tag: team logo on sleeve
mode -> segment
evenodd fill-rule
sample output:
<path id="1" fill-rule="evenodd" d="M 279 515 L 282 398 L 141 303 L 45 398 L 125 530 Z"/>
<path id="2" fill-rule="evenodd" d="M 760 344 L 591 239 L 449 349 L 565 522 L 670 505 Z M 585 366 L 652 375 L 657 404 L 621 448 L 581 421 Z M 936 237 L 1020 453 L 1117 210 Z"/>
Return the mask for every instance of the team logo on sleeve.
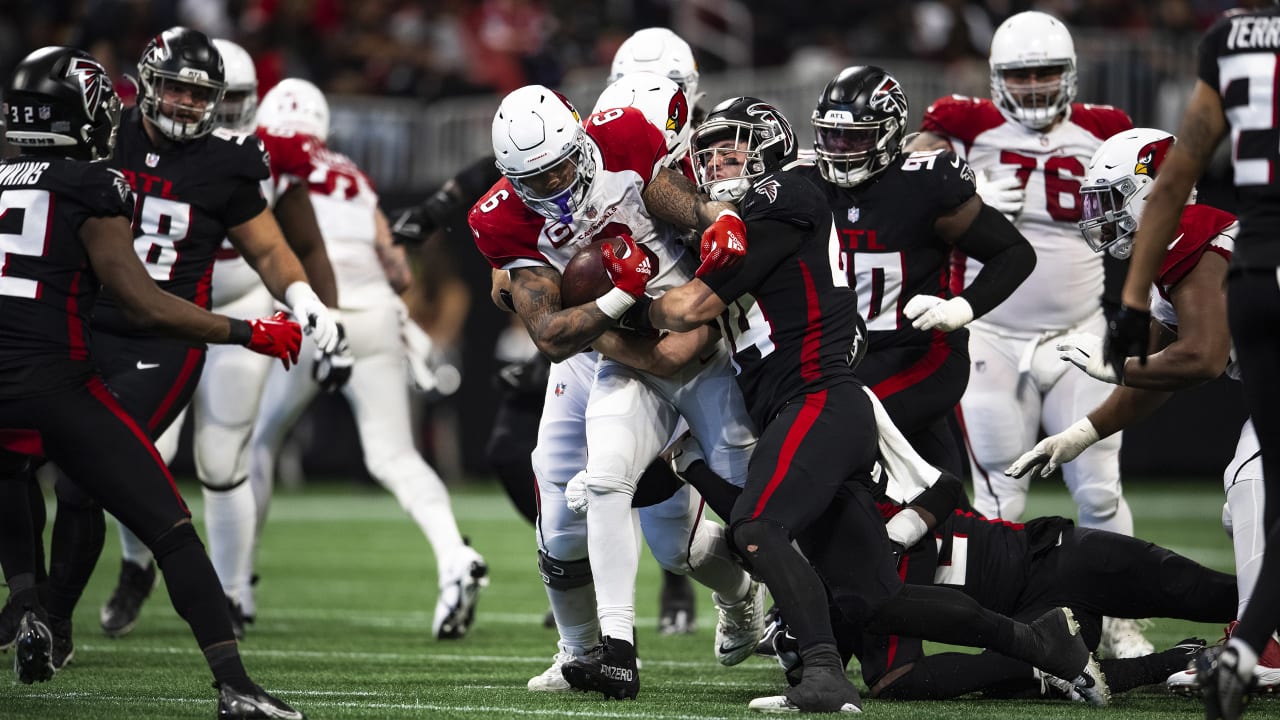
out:
<path id="1" fill-rule="evenodd" d="M 897 113 L 905 115 L 908 111 L 907 99 L 900 85 L 894 78 L 886 76 L 877 86 L 871 95 L 868 104 L 871 108 L 888 113 Z"/>
<path id="2" fill-rule="evenodd" d="M 762 195 L 767 198 L 770 204 L 776 201 L 780 186 L 777 180 L 772 178 L 758 184 L 755 189 L 756 193 Z"/>

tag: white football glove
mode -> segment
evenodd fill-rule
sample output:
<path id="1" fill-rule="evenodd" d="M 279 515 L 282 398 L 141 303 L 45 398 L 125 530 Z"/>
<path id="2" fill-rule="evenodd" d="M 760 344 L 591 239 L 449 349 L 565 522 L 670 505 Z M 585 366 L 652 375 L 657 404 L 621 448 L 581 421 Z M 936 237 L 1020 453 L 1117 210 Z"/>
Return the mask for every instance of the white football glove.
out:
<path id="1" fill-rule="evenodd" d="M 430 364 L 430 360 L 435 350 L 433 340 L 410 316 L 407 309 L 401 304 L 399 309 L 400 335 L 411 382 L 415 388 L 422 392 L 430 392 L 438 387 L 438 379 Z"/>
<path id="2" fill-rule="evenodd" d="M 585 515 L 588 509 L 589 495 L 586 482 L 586 471 L 581 471 L 574 475 L 566 485 L 564 493 L 567 506 L 573 512 L 579 515 Z"/>
<path id="3" fill-rule="evenodd" d="M 1082 419 L 1063 432 L 1049 436 L 1039 442 L 1032 450 L 1025 453 L 1003 471 L 1005 475 L 1018 478 L 1039 468 L 1040 477 L 1048 477 L 1060 466 L 1075 459 L 1085 450 L 1099 440 L 1099 435 L 1091 421 L 1087 417 Z"/>
<path id="4" fill-rule="evenodd" d="M 1025 191 L 1015 173 L 1002 174 L 998 177 L 990 177 L 986 172 L 977 174 L 976 179 L 976 191 L 985 204 L 1004 214 L 1012 222 L 1020 212 L 1025 200 Z"/>
<path id="5" fill-rule="evenodd" d="M 291 313 L 307 335 L 311 336 L 320 351 L 324 353 L 333 353 L 339 341 L 339 335 L 335 318 L 307 283 L 299 281 L 290 285 L 285 292 L 285 301 Z"/>
<path id="6" fill-rule="evenodd" d="M 1104 339 L 1091 333 L 1074 333 L 1065 336 L 1058 341 L 1056 348 L 1060 353 L 1060 359 L 1069 362 L 1093 377 L 1112 384 L 1122 384 L 1122 379 L 1118 377 L 1113 367 L 1104 359 Z"/>
<path id="7" fill-rule="evenodd" d="M 925 295 L 916 295 L 909 300 L 904 308 L 904 313 L 912 322 L 913 327 L 919 330 L 939 329 L 945 332 L 950 332 L 963 327 L 974 319 L 974 312 L 968 301 L 961 297 L 956 297 L 946 300 L 935 296 Z"/>

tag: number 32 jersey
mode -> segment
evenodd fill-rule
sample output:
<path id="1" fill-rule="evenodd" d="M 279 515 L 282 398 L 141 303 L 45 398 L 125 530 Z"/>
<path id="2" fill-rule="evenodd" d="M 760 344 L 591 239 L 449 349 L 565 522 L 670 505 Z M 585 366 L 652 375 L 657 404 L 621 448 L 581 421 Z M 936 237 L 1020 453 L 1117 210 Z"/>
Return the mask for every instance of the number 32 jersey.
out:
<path id="1" fill-rule="evenodd" d="M 1076 225 L 1082 216 L 1079 190 L 1089 160 L 1102 142 L 1116 133 L 1133 127 L 1124 111 L 1108 106 L 1072 104 L 1067 117 L 1047 132 L 1039 132 L 1005 119 L 990 100 L 953 95 L 939 99 L 926 110 L 921 129 L 949 138 L 955 152 L 967 160 L 974 170 L 993 178 L 1016 176 L 1025 190 L 1025 203 L 1013 222 L 1037 252 L 1035 271 L 1003 302 L 983 317 L 982 321 L 1017 331 L 1037 332 L 1070 328 L 1092 316 L 1100 307 L 1104 281 L 1102 256 L 1092 251 L 1083 240 Z M 953 280 L 957 292 L 973 280 L 981 263 L 958 255 Z"/>
<path id="2" fill-rule="evenodd" d="M 143 129 L 141 117 L 135 109 L 122 123 L 111 166 L 118 168 L 131 185 L 137 198 L 132 220 L 136 251 L 151 277 L 162 289 L 207 309 L 210 305 L 210 281 L 214 257 L 228 230 L 255 217 L 267 207 L 260 184 L 270 176 L 266 152 L 258 137 L 219 130 L 196 140 L 160 147 L 152 143 Z M 122 334 L 134 334 L 109 292 L 104 292 L 94 318 L 94 326 Z"/>

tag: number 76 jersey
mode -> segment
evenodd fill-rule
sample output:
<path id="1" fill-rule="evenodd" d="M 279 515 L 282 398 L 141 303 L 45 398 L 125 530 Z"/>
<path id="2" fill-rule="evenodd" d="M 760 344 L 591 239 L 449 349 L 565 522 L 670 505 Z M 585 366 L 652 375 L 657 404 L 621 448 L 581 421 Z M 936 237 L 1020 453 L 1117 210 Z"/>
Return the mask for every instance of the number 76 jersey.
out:
<path id="1" fill-rule="evenodd" d="M 196 140 L 159 147 L 146 136 L 140 116 L 135 109 L 122 122 L 111 166 L 120 170 L 137 196 L 132 220 L 135 250 L 153 280 L 163 289 L 207 309 L 210 305 L 210 282 L 215 254 L 228 230 L 255 217 L 267 207 L 260 183 L 270 177 L 267 155 L 258 137 L 219 130 Z M 122 334 L 133 334 L 110 293 L 103 292 L 93 325 Z"/>

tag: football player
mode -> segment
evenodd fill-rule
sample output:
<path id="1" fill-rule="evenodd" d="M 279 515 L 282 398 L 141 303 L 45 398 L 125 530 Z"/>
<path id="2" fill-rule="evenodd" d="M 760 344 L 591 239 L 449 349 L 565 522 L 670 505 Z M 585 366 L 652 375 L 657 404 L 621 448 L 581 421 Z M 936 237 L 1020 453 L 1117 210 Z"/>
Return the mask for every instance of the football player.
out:
<path id="1" fill-rule="evenodd" d="M 1076 103 L 1076 56 L 1070 31 L 1057 19 L 1044 13 L 1029 11 L 1012 15 L 995 30 L 990 51 L 991 99 L 944 96 L 927 109 L 920 134 L 909 150 L 951 148 L 979 174 L 978 191 L 989 205 L 1007 214 L 1036 251 L 1038 262 L 1030 278 L 988 314 L 969 326 L 972 374 L 961 402 L 961 422 L 972 460 L 975 507 L 986 516 L 1018 521 L 1024 510 L 1028 482 L 1000 473 L 1036 438 L 1041 426 L 1052 435 L 1075 422 L 1076 407 L 1097 405 L 1110 390 L 1106 384 L 1082 374 L 1065 373 L 1055 351 L 1056 338 L 1075 332 L 1101 333 L 1106 323 L 1101 304 L 1104 280 L 1102 259 L 1079 242 L 1075 223 L 1081 218 L 1080 186 L 1088 160 L 1105 138 L 1133 126 L 1125 112 L 1112 107 Z M 1115 434 L 1063 468 L 1064 479 L 1078 508 L 1080 525 L 1129 534 L 1133 532 L 1132 513 L 1122 493 L 1119 469 L 1120 434 Z M 1141 655 L 1154 650 L 1131 621 L 1108 622 L 1103 646 L 1120 656 Z M 981 268 L 979 258 L 958 256 L 954 278 L 957 288 L 972 287 Z"/>
<path id="2" fill-rule="evenodd" d="M 367 468 L 377 481 L 391 491 L 427 537 L 437 561 L 439 596 L 431 629 L 437 639 L 460 638 L 470 629 L 479 588 L 487 582 L 487 566 L 482 557 L 465 543 L 457 527 L 444 483 L 414 448 L 411 430 L 406 359 L 401 336 L 403 324 L 413 322 L 389 279 L 383 257 L 392 263 L 394 277 L 409 278 L 401 248 L 392 246 L 388 222 L 377 206 L 377 196 L 370 181 L 350 159 L 328 147 L 329 107 L 321 90 L 303 79 L 282 80 L 263 99 L 257 120 L 272 156 L 297 170 L 290 175 L 304 179 L 333 262 L 342 299 L 341 311 L 348 330 L 345 338 L 356 361 L 341 391 L 351 404 Z M 257 502 L 257 526 L 259 533 L 265 522 L 278 452 L 303 411 L 321 388 L 304 374 L 283 375 L 272 373 L 267 379 L 250 443 L 250 479 Z M 304 353 L 299 365 L 310 371 L 325 364 L 325 359 Z M 244 520 L 254 528 L 252 514 Z M 253 548 L 247 545 L 245 561 Z"/>
<path id="3" fill-rule="evenodd" d="M 845 675 L 827 609 L 827 591 L 853 625 L 914 626 L 943 641 L 1003 645 L 1016 655 L 1053 664 L 1053 672 L 1104 693 L 1105 687 L 1067 609 L 1053 610 L 1028 627 L 983 610 L 957 593 L 906 590 L 894 571 L 888 538 L 871 495 L 871 479 L 879 446 L 874 398 L 855 377 L 849 362 L 857 328 L 857 298 L 848 281 L 827 202 L 812 184 L 794 169 L 784 169 L 796 156 L 796 140 L 788 122 L 774 107 L 752 97 L 730 98 L 714 108 L 693 136 L 694 168 L 703 189 L 712 197 L 736 201 L 754 241 L 739 266 L 707 273 L 652 300 L 639 294 L 652 272 L 636 246 L 607 269 L 616 286 L 638 298 L 626 317 L 632 327 L 698 332 L 735 306 L 745 321 L 726 316 L 721 328 L 733 346 L 739 386 L 761 434 L 741 493 L 732 508 L 730 528 L 734 547 L 769 588 L 781 612 L 793 622 L 806 668 L 802 680 L 784 695 L 754 699 L 750 707 L 762 711 L 861 712 L 861 697 Z M 759 314 L 741 312 L 750 304 L 759 305 Z"/>
<path id="4" fill-rule="evenodd" d="M 972 169 L 953 152 L 942 149 L 903 154 L 900 143 L 906 131 L 908 104 L 899 82 L 885 70 L 872 66 L 847 67 L 827 84 L 813 112 L 815 162 L 798 171 L 824 192 L 833 211 L 850 285 L 856 289 L 868 332 L 868 353 L 856 370 L 859 378 L 877 394 L 897 426 L 926 461 L 961 478 L 964 474 L 964 455 L 949 424 L 969 379 L 968 323 L 992 310 L 1017 289 L 1037 265 L 1035 252 L 1009 221 L 975 194 Z M 969 287 L 953 289 L 947 280 L 952 247 L 984 263 Z"/>
<path id="5" fill-rule="evenodd" d="M 210 304 L 209 282 L 215 257 L 224 237 L 229 239 L 263 279 L 271 294 L 286 304 L 325 353 L 336 350 L 339 338 L 335 320 L 308 281 L 303 266 L 284 239 L 258 184 L 270 175 L 265 148 L 256 137 L 213 128 L 214 112 L 226 88 L 224 62 L 211 40 L 198 31 L 175 26 L 149 41 L 139 62 L 139 107 L 122 120 L 118 143 L 110 163 L 124 174 L 136 193 L 135 250 L 151 276 L 162 288 L 205 308 Z M 100 373 L 131 416 L 157 438 L 191 399 L 204 362 L 206 346 L 151 336 L 132 327 L 110 292 L 105 292 L 93 315 L 93 341 Z M 50 579 L 50 612 L 58 618 L 69 618 L 101 553 L 105 526 L 100 506 L 73 484 L 64 480 L 56 485 L 60 509 L 55 520 Z M 336 300 L 331 281 L 324 290 L 330 304 Z M 327 266 L 327 257 L 320 248 L 321 265 Z"/>
<path id="6" fill-rule="evenodd" d="M 1062 358 L 1096 378 L 1117 385 L 1105 401 L 1065 431 L 1045 438 L 1006 471 L 1019 476 L 1041 466 L 1040 475 L 1046 475 L 1101 439 L 1147 417 L 1175 391 L 1200 384 L 1224 374 L 1239 380 L 1241 370 L 1233 355 L 1229 333 L 1226 282 L 1240 226 L 1234 215 L 1195 202 L 1193 194 L 1180 216 L 1175 239 L 1164 258 L 1151 290 L 1151 339 L 1158 349 L 1143 362 L 1136 356 L 1115 367 L 1103 358 L 1103 338 L 1096 335 L 1069 335 L 1058 342 Z M 1121 133 L 1104 143 L 1092 160 L 1083 190 L 1084 214 L 1080 227 L 1091 247 L 1122 259 L 1130 256 L 1150 198 L 1175 145 L 1174 137 L 1163 131 L 1142 128 Z M 1259 578 L 1265 541 L 1263 464 L 1253 421 L 1244 423 L 1234 458 L 1224 471 L 1224 523 L 1233 539 L 1239 602 L 1236 618 L 1245 616 Z M 1254 688 L 1268 693 L 1280 686 L 1280 645 L 1269 639 L 1254 668 Z M 1198 677 L 1194 669 L 1168 677 L 1169 688 L 1182 692 L 1196 690 Z"/>
<path id="7" fill-rule="evenodd" d="M 468 218 L 478 246 L 496 270 L 510 271 L 512 302 L 538 348 L 553 361 L 533 464 L 540 500 L 537 537 L 540 563 L 561 638 L 553 666 L 530 682 L 530 690 L 592 689 L 611 697 L 633 698 L 640 689 L 633 642 L 634 590 L 638 556 L 631 506 L 639 477 L 669 441 L 682 415 L 699 438 L 710 464 L 731 480 L 743 476 L 754 439 L 723 348 L 715 348 L 704 364 L 691 364 L 679 378 L 655 378 L 586 350 L 589 345 L 606 353 L 603 335 L 636 301 L 634 294 L 616 288 L 594 302 L 568 308 L 560 306 L 560 273 L 577 249 L 598 238 L 632 236 L 644 247 L 657 291 L 686 281 L 697 263 L 659 220 L 681 228 L 703 228 L 700 273 L 730 263 L 746 248 L 740 220 L 730 204 L 705 201 L 684 175 L 667 168 L 667 138 L 635 108 L 613 108 L 582 121 L 568 100 L 543 86 L 527 86 L 504 97 L 493 122 L 494 149 L 504 176 L 472 209 Z M 665 569 L 685 573 L 713 589 L 721 611 L 715 652 L 723 664 L 736 664 L 751 654 L 743 645 L 763 633 L 763 595 L 735 562 L 718 525 L 702 519 L 698 495 L 682 486 L 670 499 L 640 510 L 640 525 L 656 558 Z M 565 489 L 580 472 L 584 517 L 570 508 Z"/>
<path id="8" fill-rule="evenodd" d="M 205 523 L 210 554 L 229 601 L 237 638 L 243 638 L 245 623 L 253 621 L 256 612 L 250 580 L 249 550 L 253 542 L 254 497 L 248 482 L 247 450 L 251 429 L 270 364 L 254 357 L 213 347 L 207 352 L 203 372 L 190 403 L 194 413 L 194 458 L 205 501 Z M 336 289 L 327 251 L 319 233 L 309 193 L 296 181 L 280 193 L 269 179 L 261 184 L 286 239 L 297 252 L 309 276 L 321 278 L 317 285 Z M 125 528 L 120 527 L 122 562 L 117 584 L 99 615 L 103 631 L 111 637 L 124 636 L 135 626 L 142 605 L 155 583 L 155 565 L 147 548 Z M 274 301 L 259 275 L 231 241 L 225 239 L 215 254 L 209 297 L 213 309 L 229 313 L 267 313 Z M 212 40 L 223 59 L 227 91 L 215 110 L 214 126 L 239 134 L 253 134 L 258 104 L 256 72 L 250 55 L 238 45 L 222 38 Z M 166 461 L 175 455 L 183 422 L 180 416 L 156 442 Z M 275 152 L 269 156 L 272 177 L 297 176 L 299 169 L 282 166 L 283 156 Z M 326 367 L 349 367 L 350 357 L 342 343 L 328 359 Z M 339 370 L 324 378 L 326 387 L 336 387 L 350 375 Z"/>
<path id="9" fill-rule="evenodd" d="M 1198 77 L 1174 146 L 1148 201 L 1146 219 L 1140 228 L 1122 297 L 1123 306 L 1108 334 L 1107 357 L 1117 367 L 1133 355 L 1141 362 L 1148 350 L 1149 287 L 1175 242 L 1180 209 L 1219 140 L 1230 132 L 1235 182 L 1240 203 L 1240 229 L 1227 282 L 1228 319 L 1249 410 L 1259 438 L 1266 498 L 1265 525 L 1266 547 L 1252 598 L 1228 645 L 1199 666 L 1209 674 L 1201 680 L 1209 720 L 1238 718 L 1256 665 L 1280 622 L 1280 449 L 1280 427 L 1277 423 L 1280 392 L 1274 369 L 1280 365 L 1280 340 L 1275 331 L 1280 310 L 1280 289 L 1277 282 L 1280 253 L 1274 218 L 1280 195 L 1273 178 L 1278 159 L 1274 143 L 1278 99 L 1269 89 L 1275 85 L 1280 47 L 1270 29 L 1280 24 L 1280 9 L 1267 8 L 1225 16 L 1207 31 L 1200 45 Z"/>
<path id="10" fill-rule="evenodd" d="M 6 484 L 14 481 L 10 473 L 33 456 L 53 459 L 84 490 L 148 543 L 164 573 L 175 610 L 187 621 L 213 673 L 219 697 L 219 718 L 273 717 L 302 719 L 303 715 L 261 689 L 248 676 L 242 663 L 218 582 L 174 482 L 150 440 L 148 430 L 119 402 L 98 373 L 100 346 L 89 329 L 100 282 L 114 294 L 117 310 L 130 327 L 195 343 L 236 343 L 289 362 L 296 361 L 302 330 L 281 316 L 250 323 L 217 315 L 162 291 L 133 252 L 135 238 L 128 221 L 135 211 L 133 192 L 124 176 L 101 161 L 113 155 L 121 105 L 105 70 L 89 54 L 69 48 L 48 46 L 27 56 L 17 67 L 7 102 L 8 139 L 24 153 L 0 164 L 0 203 L 9 240 L 0 285 L 0 456 Z M 30 572 L 13 573 L 13 564 L 31 560 L 34 540 L 27 504 L 0 503 L 0 554 L 13 602 L 25 610 L 18 629 L 15 669 L 20 682 L 48 681 L 54 670 L 53 637 Z"/>

